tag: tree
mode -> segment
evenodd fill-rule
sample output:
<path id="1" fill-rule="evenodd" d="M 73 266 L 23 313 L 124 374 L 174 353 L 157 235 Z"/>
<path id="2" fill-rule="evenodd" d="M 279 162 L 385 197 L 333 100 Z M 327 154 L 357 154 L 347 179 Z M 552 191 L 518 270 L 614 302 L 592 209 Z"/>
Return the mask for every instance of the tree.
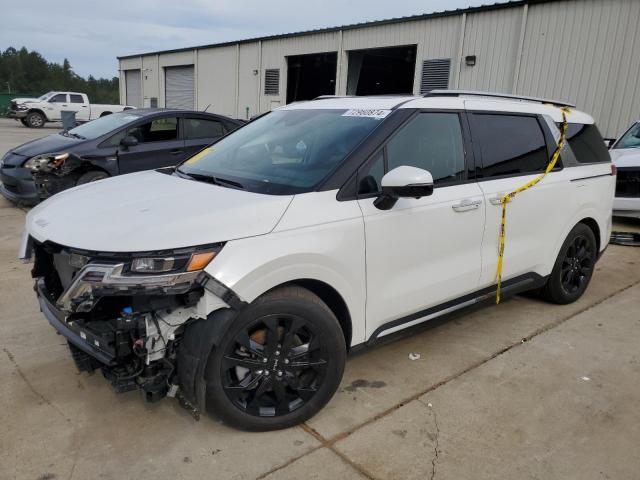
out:
<path id="1" fill-rule="evenodd" d="M 40 95 L 51 90 L 65 90 L 82 92 L 87 94 L 93 103 L 119 103 L 119 77 L 114 77 L 110 79 L 101 78 L 97 79 L 90 75 L 87 80 L 74 72 L 69 60 L 65 58 L 62 64 L 47 61 L 41 54 L 35 51 L 28 51 L 24 46 L 20 50 L 10 47 L 0 54 L 0 91 L 6 91 L 10 87 L 11 92 L 16 93 Z"/>

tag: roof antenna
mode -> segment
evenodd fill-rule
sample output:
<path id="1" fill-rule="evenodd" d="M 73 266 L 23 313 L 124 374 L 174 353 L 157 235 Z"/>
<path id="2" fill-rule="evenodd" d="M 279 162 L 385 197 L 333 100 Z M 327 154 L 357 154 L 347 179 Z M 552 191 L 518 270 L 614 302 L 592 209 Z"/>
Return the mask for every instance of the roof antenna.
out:
<path id="1" fill-rule="evenodd" d="M 210 104 L 206 105 L 208 106 L 203 110 L 203 112 L 207 112 L 208 108 L 212 105 Z"/>

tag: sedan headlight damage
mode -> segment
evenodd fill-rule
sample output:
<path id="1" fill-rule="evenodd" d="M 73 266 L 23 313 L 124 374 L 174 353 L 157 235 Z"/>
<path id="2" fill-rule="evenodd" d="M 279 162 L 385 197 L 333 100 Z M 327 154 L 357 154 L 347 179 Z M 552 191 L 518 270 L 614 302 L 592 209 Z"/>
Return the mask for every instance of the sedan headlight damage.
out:
<path id="1" fill-rule="evenodd" d="M 43 154 L 31 158 L 24 163 L 24 167 L 35 172 L 36 171 L 49 171 L 53 169 L 61 167 L 69 157 L 69 153 L 52 153 L 48 154 Z"/>

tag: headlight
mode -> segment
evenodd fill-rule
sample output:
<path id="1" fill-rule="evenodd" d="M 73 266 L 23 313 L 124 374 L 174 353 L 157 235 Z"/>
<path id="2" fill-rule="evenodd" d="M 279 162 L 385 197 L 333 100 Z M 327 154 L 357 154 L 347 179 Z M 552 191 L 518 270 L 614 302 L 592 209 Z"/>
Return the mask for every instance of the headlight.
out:
<path id="1" fill-rule="evenodd" d="M 203 251 L 184 256 L 150 257 L 143 257 L 134 259 L 131 263 L 130 269 L 132 273 L 154 274 L 178 271 L 192 272 L 204 269 L 213 259 L 216 255 L 217 251 Z"/>
<path id="2" fill-rule="evenodd" d="M 37 171 L 41 170 L 46 167 L 48 169 L 58 168 L 58 167 L 62 166 L 69 156 L 69 153 L 60 153 L 56 154 L 45 154 L 36 156 L 31 158 L 24 163 L 24 167 L 33 171 Z"/>
<path id="3" fill-rule="evenodd" d="M 28 106 L 24 104 L 19 104 L 17 105 L 16 106 L 16 110 L 27 110 L 28 108 Z"/>

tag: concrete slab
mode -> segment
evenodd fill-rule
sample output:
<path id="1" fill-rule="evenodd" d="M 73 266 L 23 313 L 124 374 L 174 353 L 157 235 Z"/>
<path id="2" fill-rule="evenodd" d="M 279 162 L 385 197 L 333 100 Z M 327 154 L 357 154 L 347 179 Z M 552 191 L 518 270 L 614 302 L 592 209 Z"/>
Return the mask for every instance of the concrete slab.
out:
<path id="1" fill-rule="evenodd" d="M 352 480 L 358 480 L 368 478 L 352 467 L 333 452 L 326 448 L 320 448 L 290 464 L 259 479 L 272 480 L 297 480 L 301 479 L 310 480 L 333 480 L 337 479 Z"/>
<path id="2" fill-rule="evenodd" d="M 557 478 L 570 479 L 637 478 L 640 464 L 636 446 L 640 444 L 640 411 L 637 407 L 640 378 L 640 357 L 636 346 L 640 343 L 640 315 L 637 308 L 640 286 L 635 286 L 521 345 L 516 347 L 400 408 L 387 416 L 366 426 L 335 444 L 335 448 L 358 465 L 364 465 L 372 478 L 396 479 L 431 478 L 447 479 L 512 478 Z"/>

